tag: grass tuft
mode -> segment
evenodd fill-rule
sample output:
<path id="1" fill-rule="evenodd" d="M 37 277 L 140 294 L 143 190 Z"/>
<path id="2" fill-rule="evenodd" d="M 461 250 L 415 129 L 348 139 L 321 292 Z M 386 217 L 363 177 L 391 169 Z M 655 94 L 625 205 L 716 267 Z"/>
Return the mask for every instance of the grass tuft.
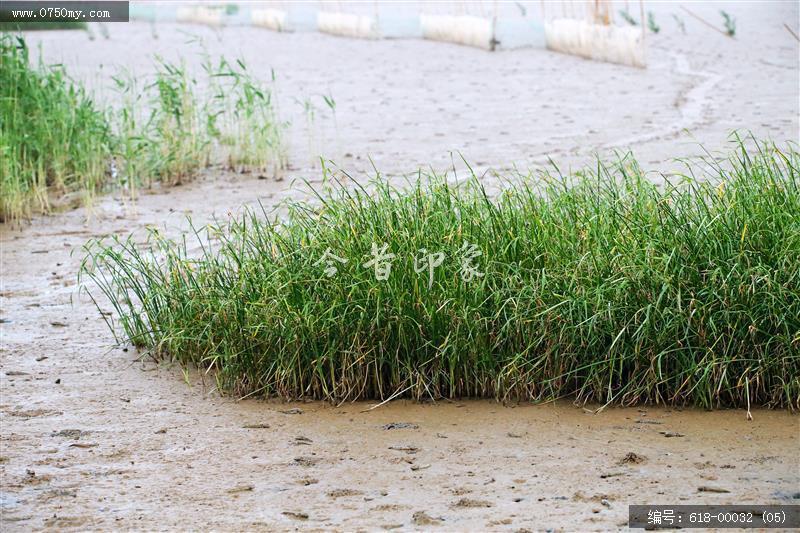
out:
<path id="1" fill-rule="evenodd" d="M 226 154 L 228 166 L 234 169 L 248 168 L 277 175 L 288 165 L 288 159 L 284 133 L 286 125 L 279 120 L 276 99 L 273 90 L 250 73 L 244 61 L 239 59 L 232 63 L 221 57 L 216 65 L 207 58 L 204 67 L 211 80 L 212 98 L 208 104 L 206 113 L 209 130 L 217 142 L 218 150 Z M 276 77 L 272 70 L 270 80 L 274 85 Z"/>
<path id="2" fill-rule="evenodd" d="M 148 349 L 155 355 L 217 371 L 219 385 L 230 392 L 330 399 L 480 397 L 541 401 L 568 396 L 580 402 L 691 404 L 706 407 L 758 404 L 799 408 L 800 399 L 800 154 L 793 144 L 784 151 L 766 143 L 748 151 L 742 143 L 724 166 L 709 158 L 703 176 L 678 178 L 659 187 L 650 182 L 631 158 L 568 178 L 548 174 L 513 177 L 499 196 L 491 200 L 475 177 L 457 186 L 440 175 L 424 175 L 400 190 L 377 178 L 368 190 L 355 183 L 340 183 L 318 197 L 316 204 L 292 203 L 281 220 L 253 210 L 197 230 L 197 247 L 169 239 L 152 229 L 144 246 L 131 238 L 89 243 L 82 273 L 90 276 L 115 308 L 120 339 Z M 368 263 L 376 251 L 394 255 L 389 271 Z"/>
<path id="3" fill-rule="evenodd" d="M 53 197 L 71 193 L 79 193 L 91 197 L 105 180 L 112 143 L 112 138 L 106 113 L 97 107 L 81 86 L 72 82 L 61 67 L 44 65 L 41 60 L 36 68 L 30 65 L 28 48 L 23 38 L 1 33 L 0 38 L 0 185 L 3 189 L 0 204 L 0 221 L 13 221 L 28 217 L 31 213 L 49 211 Z"/>
<path id="4" fill-rule="evenodd" d="M 0 183 L 2 190 L 0 221 L 18 221 L 50 210 L 52 200 L 79 195 L 85 201 L 104 187 L 120 187 L 134 199 L 139 186 L 151 186 L 157 182 L 167 185 L 176 185 L 192 180 L 210 164 L 224 161 L 232 169 L 277 173 L 286 167 L 285 123 L 280 122 L 273 90 L 250 74 L 240 59 L 233 66 L 221 57 L 218 66 L 212 69 L 210 60 L 205 66 L 212 94 L 204 96 L 196 80 L 183 65 L 156 58 L 155 74 L 144 80 L 124 71 L 113 78 L 122 105 L 113 112 L 97 105 L 81 85 L 70 80 L 60 66 L 47 66 L 41 61 L 35 68 L 30 64 L 28 48 L 23 37 L 3 34 L 0 38 Z"/>

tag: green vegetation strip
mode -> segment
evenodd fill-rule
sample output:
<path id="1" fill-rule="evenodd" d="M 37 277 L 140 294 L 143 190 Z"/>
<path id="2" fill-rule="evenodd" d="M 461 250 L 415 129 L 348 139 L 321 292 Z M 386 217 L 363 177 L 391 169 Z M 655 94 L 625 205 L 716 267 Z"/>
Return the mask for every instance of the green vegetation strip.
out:
<path id="1" fill-rule="evenodd" d="M 90 198 L 104 180 L 111 149 L 111 132 L 105 113 L 97 108 L 81 87 L 71 82 L 62 68 L 42 65 L 32 69 L 29 63 L 29 52 L 22 38 L 9 35 L 0 35 L 0 185 L 2 189 L 0 200 L 0 221 L 12 220 L 28 216 L 34 211 L 47 211 L 52 194 L 61 195 L 68 192 L 80 191 Z"/>
<path id="2" fill-rule="evenodd" d="M 41 31 L 64 30 L 86 30 L 88 25 L 84 22 L 56 21 L 50 22 L 40 22 L 28 21 L 26 22 L 0 22 L 0 31 L 16 32 L 23 31 Z"/>
<path id="3" fill-rule="evenodd" d="M 138 187 L 156 184 L 175 185 L 194 179 L 201 170 L 214 163 L 242 170 L 246 168 L 276 173 L 286 166 L 285 125 L 279 119 L 273 91 L 249 72 L 243 60 L 229 62 L 222 57 L 214 61 L 206 55 L 203 66 L 208 89 L 206 98 L 199 97 L 198 82 L 184 66 L 156 59 L 154 74 L 143 79 L 129 72 L 120 72 L 112 79 L 122 105 L 113 112 L 98 106 L 80 84 L 69 79 L 62 67 L 45 65 L 41 60 L 35 67 L 30 64 L 28 48 L 23 37 L 0 33 L 0 184 L 2 191 L 0 202 L 0 221 L 16 221 L 50 211 L 52 204 L 66 195 L 73 195 L 89 201 L 102 188 L 117 187 L 135 199 Z"/>
<path id="4" fill-rule="evenodd" d="M 704 176 L 679 178 L 662 186 L 653 185 L 631 159 L 566 178 L 557 175 L 515 176 L 496 199 L 489 199 L 476 178 L 457 186 L 434 174 L 396 190 L 377 178 L 367 189 L 350 182 L 329 188 L 314 204 L 292 203 L 280 221 L 255 210 L 196 231 L 200 246 L 194 249 L 152 230 L 145 246 L 130 239 L 88 243 L 84 269 L 115 307 L 121 340 L 149 349 L 152 354 L 216 371 L 219 387 L 234 393 L 349 400 L 364 398 L 490 397 L 541 401 L 558 398 L 626 404 L 693 404 L 705 407 L 763 405 L 799 408 L 800 402 L 800 154 L 793 144 L 783 151 L 762 143 L 749 151 L 742 144 L 723 166 L 709 157 Z"/>

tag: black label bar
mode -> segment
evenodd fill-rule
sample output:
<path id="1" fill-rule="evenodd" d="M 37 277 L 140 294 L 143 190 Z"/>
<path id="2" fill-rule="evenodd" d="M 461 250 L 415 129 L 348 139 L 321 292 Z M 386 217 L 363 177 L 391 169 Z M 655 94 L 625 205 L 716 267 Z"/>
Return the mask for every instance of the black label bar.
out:
<path id="1" fill-rule="evenodd" d="M 0 22 L 17 22 L 21 23 L 32 22 L 129 22 L 129 1 L 111 0 L 99 1 L 74 1 L 70 0 L 58 1 L 43 1 L 1 0 L 0 5 Z"/>
<path id="2" fill-rule="evenodd" d="M 762 529 L 785 528 L 800 528 L 800 505 L 630 505 L 629 510 L 629 527 L 649 530 L 695 528 L 755 528 Z"/>

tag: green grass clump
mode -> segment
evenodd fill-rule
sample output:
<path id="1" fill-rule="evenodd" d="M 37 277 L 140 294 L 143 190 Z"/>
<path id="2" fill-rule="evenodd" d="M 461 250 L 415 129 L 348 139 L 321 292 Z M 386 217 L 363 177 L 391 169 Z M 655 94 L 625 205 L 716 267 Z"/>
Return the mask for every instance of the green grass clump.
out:
<path id="1" fill-rule="evenodd" d="M 654 13 L 651 11 L 649 11 L 647 17 L 647 22 L 648 28 L 652 32 L 656 34 L 660 32 L 660 26 L 656 22 Z"/>
<path id="2" fill-rule="evenodd" d="M 0 184 L 3 188 L 0 203 L 0 221 L 17 220 L 28 216 L 33 212 L 47 212 L 53 196 L 79 191 L 90 197 L 104 181 L 109 162 L 112 139 L 106 113 L 96 106 L 80 85 L 73 83 L 61 68 L 45 66 L 41 61 L 37 67 L 32 67 L 29 60 L 29 51 L 23 39 L 3 33 L 0 37 Z"/>
<path id="3" fill-rule="evenodd" d="M 629 24 L 632 26 L 636 26 L 639 24 L 638 23 L 629 12 L 626 8 L 625 10 L 620 10 L 619 13 L 622 18 Z"/>
<path id="4" fill-rule="evenodd" d="M 176 185 L 189 181 L 210 164 L 219 163 L 238 170 L 270 171 L 275 175 L 288 164 L 284 139 L 285 125 L 279 120 L 273 91 L 250 75 L 241 59 L 233 65 L 222 57 L 216 65 L 207 57 L 203 67 L 210 87 L 203 97 L 197 81 L 182 64 L 171 63 L 158 58 L 154 77 L 142 80 L 130 73 L 122 72 L 113 78 L 122 103 L 114 124 L 117 135 L 116 154 L 120 163 L 120 179 L 135 197 L 136 186 L 150 186 L 155 182 Z"/>
<path id="5" fill-rule="evenodd" d="M 720 13 L 723 18 L 724 25 L 726 34 L 731 37 L 734 37 L 736 32 L 736 20 L 729 14 L 723 10 L 720 10 Z"/>
<path id="6" fill-rule="evenodd" d="M 10 32 L 31 31 L 75 30 L 87 30 L 87 23 L 78 21 L 45 21 L 41 22 L 33 21 L 16 22 L 10 21 L 0 22 L 0 31 Z"/>
<path id="7" fill-rule="evenodd" d="M 192 180 L 210 163 L 212 139 L 206 124 L 209 119 L 207 109 L 198 95 L 197 83 L 182 64 L 171 63 L 156 57 L 156 67 L 154 76 L 144 82 L 132 74 L 123 72 L 113 78 L 116 90 L 122 103 L 114 123 L 117 141 L 115 154 L 120 163 L 120 180 L 135 195 L 136 188 L 143 185 L 149 187 L 158 182 L 168 185 L 178 185 Z"/>
<path id="8" fill-rule="evenodd" d="M 102 188 L 120 187 L 134 199 L 139 187 L 155 184 L 177 185 L 191 180 L 212 163 L 225 163 L 231 168 L 277 173 L 286 167 L 285 125 L 279 119 L 273 90 L 250 74 L 240 59 L 233 65 L 222 58 L 213 70 L 208 60 L 205 69 L 211 90 L 206 96 L 198 87 L 198 82 L 183 65 L 156 58 L 155 73 L 145 78 L 122 72 L 113 78 L 121 103 L 113 112 L 96 104 L 80 84 L 70 80 L 61 66 L 47 66 L 40 60 L 37 67 L 30 66 L 28 48 L 23 37 L 3 33 L 0 37 L 0 184 L 3 188 L 0 203 L 0 221 L 18 221 L 50 210 L 52 200 L 71 193 L 86 201 Z"/>
<path id="9" fill-rule="evenodd" d="M 170 185 L 180 184 L 192 178 L 208 164 L 210 140 L 204 127 L 203 120 L 204 116 L 199 106 L 196 94 L 196 81 L 190 77 L 183 66 L 159 60 L 154 84 L 155 96 L 150 125 L 153 129 L 150 136 L 155 153 L 152 157 L 157 161 L 151 166 L 151 176 Z"/>
<path id="10" fill-rule="evenodd" d="M 800 154 L 794 144 L 784 151 L 763 143 L 754 151 L 741 146 L 723 167 L 708 158 L 709 170 L 697 178 L 686 176 L 658 187 L 650 182 L 632 159 L 567 178 L 545 174 L 513 177 L 496 199 L 489 198 L 475 177 L 457 186 L 442 176 L 426 175 L 398 190 L 377 178 L 368 190 L 355 184 L 331 186 L 314 204 L 292 203 L 281 220 L 252 210 L 199 230 L 196 249 L 152 229 L 145 246 L 132 239 L 90 243 L 82 272 L 91 276 L 116 310 L 122 339 L 166 358 L 216 371 L 219 387 L 232 392 L 331 399 L 477 397 L 536 400 L 570 397 L 582 402 L 693 404 L 706 407 L 759 404 L 800 408 Z M 394 255 L 388 272 L 368 263 L 385 246 L 385 253 Z"/>
<path id="11" fill-rule="evenodd" d="M 245 168 L 277 174 L 288 165 L 284 135 L 285 125 L 279 120 L 274 92 L 270 87 L 256 79 L 248 70 L 244 60 L 238 59 L 232 63 L 221 57 L 216 65 L 207 58 L 204 67 L 211 80 L 212 96 L 207 106 L 208 125 L 221 156 L 226 158 L 229 168 L 241 169 Z M 275 74 L 273 70 L 270 82 L 275 82 Z"/>

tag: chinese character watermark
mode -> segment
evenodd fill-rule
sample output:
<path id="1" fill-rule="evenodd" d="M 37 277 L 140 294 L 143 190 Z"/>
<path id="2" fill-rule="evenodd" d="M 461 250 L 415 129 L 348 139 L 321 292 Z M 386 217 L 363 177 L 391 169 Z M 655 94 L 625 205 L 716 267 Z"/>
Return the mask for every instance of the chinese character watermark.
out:
<path id="1" fill-rule="evenodd" d="M 374 268 L 375 276 L 376 280 L 383 281 L 387 280 L 390 274 L 391 268 L 391 260 L 395 258 L 395 254 L 391 253 L 387 253 L 388 244 L 383 244 L 379 250 L 377 243 L 372 243 L 371 255 L 372 259 L 362 265 L 366 268 Z"/>
<path id="2" fill-rule="evenodd" d="M 476 258 L 482 255 L 482 251 L 476 245 L 465 242 L 464 243 L 458 252 L 461 254 L 461 268 L 460 272 L 464 281 L 470 281 L 475 277 L 480 277 L 484 276 L 484 273 L 480 272 L 473 263 Z"/>
<path id="3" fill-rule="evenodd" d="M 376 281 L 386 281 L 391 274 L 392 262 L 397 255 L 388 251 L 389 245 L 385 243 L 380 244 L 372 243 L 371 252 L 365 256 L 371 258 L 363 264 L 364 268 L 373 269 Z M 460 270 L 460 277 L 466 282 L 485 276 L 484 272 L 481 272 L 475 262 L 483 253 L 477 245 L 464 242 L 458 251 Z M 430 252 L 425 248 L 420 248 L 413 258 L 413 268 L 416 274 L 427 272 L 429 291 L 432 287 L 436 268 L 444 264 L 446 256 L 444 252 Z M 330 248 L 326 248 L 322 256 L 312 264 L 316 266 L 324 265 L 323 274 L 329 278 L 335 276 L 338 272 L 338 267 L 349 262 L 346 258 L 340 257 L 333 253 Z"/>
<path id="4" fill-rule="evenodd" d="M 324 272 L 327 277 L 333 277 L 338 271 L 335 264 L 335 260 L 342 264 L 346 264 L 348 260 L 340 257 L 333 254 L 330 248 L 327 248 L 321 258 L 313 264 L 314 266 L 318 266 L 322 264 L 326 265 Z"/>
<path id="5" fill-rule="evenodd" d="M 414 257 L 414 270 L 416 273 L 420 273 L 427 269 L 429 277 L 428 286 L 429 291 L 432 287 L 434 274 L 434 269 L 442 264 L 445 257 L 444 253 L 440 252 L 428 254 L 426 248 L 422 248 L 418 251 L 420 255 Z"/>

